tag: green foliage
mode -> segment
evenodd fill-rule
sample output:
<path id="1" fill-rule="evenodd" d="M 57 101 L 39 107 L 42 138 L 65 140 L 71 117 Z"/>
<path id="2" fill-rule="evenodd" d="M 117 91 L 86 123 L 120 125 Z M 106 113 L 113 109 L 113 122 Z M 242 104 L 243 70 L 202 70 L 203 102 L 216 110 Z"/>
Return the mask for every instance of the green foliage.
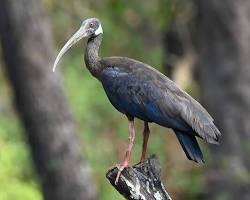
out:
<path id="1" fill-rule="evenodd" d="M 26 145 L 25 140 L 23 137 L 23 132 L 17 120 L 14 116 L 5 115 L 5 117 L 1 116 L 0 119 L 0 175 L 0 200 L 13 200 L 11 199 L 19 200 L 27 199 L 28 200 L 37 200 L 42 199 L 41 196 L 40 190 L 36 182 L 36 177 L 33 172 L 33 166 L 31 162 L 30 152 Z"/>

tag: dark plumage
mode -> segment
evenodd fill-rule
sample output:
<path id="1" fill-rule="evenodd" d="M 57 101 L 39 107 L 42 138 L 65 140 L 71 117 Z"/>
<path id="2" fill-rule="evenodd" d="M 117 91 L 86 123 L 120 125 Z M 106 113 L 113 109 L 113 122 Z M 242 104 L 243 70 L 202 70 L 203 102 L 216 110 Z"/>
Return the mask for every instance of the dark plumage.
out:
<path id="1" fill-rule="evenodd" d="M 101 43 L 102 37 L 101 25 L 99 19 L 92 18 L 85 21 L 78 32 L 82 31 L 84 35 L 87 31 L 88 41 L 85 56 L 85 63 L 91 74 L 97 78 L 101 82 L 108 97 L 113 106 L 119 111 L 127 116 L 130 124 L 129 128 L 131 137 L 129 149 L 126 154 L 121 171 L 128 163 L 133 143 L 134 133 L 133 121 L 134 117 L 141 119 L 145 122 L 143 151 L 142 156 L 142 161 L 145 157 L 147 140 L 149 133 L 148 122 L 153 122 L 165 127 L 172 128 L 176 134 L 179 141 L 187 157 L 192 160 L 198 162 L 203 162 L 203 156 L 195 137 L 195 135 L 210 143 L 217 143 L 220 133 L 214 124 L 212 118 L 209 114 L 198 102 L 177 86 L 174 82 L 158 71 L 150 66 L 139 61 L 124 57 L 116 57 L 100 58 L 98 55 L 98 50 Z M 67 43 L 65 49 L 60 52 L 58 58 L 55 63 L 55 67 L 60 57 L 75 41 L 74 36 L 69 40 L 72 40 L 70 44 Z M 95 27 L 91 32 L 89 26 Z"/>
<path id="2" fill-rule="evenodd" d="M 192 138 L 193 144 L 196 143 L 193 147 L 196 152 L 200 151 L 194 136 L 198 136 L 210 143 L 217 143 L 220 133 L 213 123 L 213 119 L 204 108 L 184 91 L 177 87 L 175 83 L 159 72 L 146 64 L 127 58 L 112 57 L 108 58 L 104 58 L 100 60 L 102 68 L 98 78 L 102 83 L 106 93 L 110 101 L 115 108 L 124 114 L 135 117 L 148 122 L 154 122 L 165 127 L 171 128 L 179 135 L 187 134 L 189 137 L 183 137 L 179 136 L 178 138 L 181 143 L 183 148 L 187 145 L 192 146 L 189 142 L 185 143 L 184 141 Z M 196 154 L 192 151 L 185 151 L 188 158 L 198 162 L 203 160 L 201 152 Z"/>

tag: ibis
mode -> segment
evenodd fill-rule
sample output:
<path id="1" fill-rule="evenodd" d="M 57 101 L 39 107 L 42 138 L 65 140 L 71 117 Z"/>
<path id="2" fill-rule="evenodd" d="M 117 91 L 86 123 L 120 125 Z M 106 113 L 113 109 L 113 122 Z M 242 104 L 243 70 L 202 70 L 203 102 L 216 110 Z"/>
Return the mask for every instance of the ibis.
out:
<path id="1" fill-rule="evenodd" d="M 129 165 L 133 145 L 135 138 L 134 118 L 138 118 L 144 122 L 143 139 L 141 161 L 145 160 L 147 148 L 147 144 L 150 132 L 149 123 L 155 123 L 161 126 L 173 129 L 188 159 L 192 160 L 198 163 L 204 162 L 203 155 L 196 139 L 197 136 L 209 143 L 217 144 L 221 133 L 214 124 L 213 119 L 207 111 L 194 99 L 188 94 L 177 86 L 176 83 L 149 65 L 133 59 L 125 57 L 100 57 L 98 53 L 103 37 L 103 29 L 100 20 L 96 18 L 90 18 L 83 21 L 78 31 L 68 40 L 59 53 L 54 63 L 53 70 L 54 72 L 60 59 L 69 48 L 83 38 L 88 38 L 87 44 L 84 57 L 86 66 L 92 75 L 101 82 L 108 98 L 111 103 L 117 110 L 125 115 L 128 119 L 129 141 L 122 163 L 118 167 L 119 171 L 116 180 L 116 184 L 123 169 Z"/>

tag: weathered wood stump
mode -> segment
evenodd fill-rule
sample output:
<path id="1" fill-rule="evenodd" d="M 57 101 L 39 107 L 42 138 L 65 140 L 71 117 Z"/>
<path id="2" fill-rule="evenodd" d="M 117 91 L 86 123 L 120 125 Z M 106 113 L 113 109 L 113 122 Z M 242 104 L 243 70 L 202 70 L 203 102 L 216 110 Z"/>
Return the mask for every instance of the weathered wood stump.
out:
<path id="1" fill-rule="evenodd" d="M 131 200 L 171 200 L 171 198 L 168 194 L 160 178 L 160 166 L 158 158 L 154 154 L 148 158 L 148 159 L 141 163 L 136 164 L 132 167 L 125 168 L 122 172 L 117 185 L 115 185 L 115 181 L 118 170 L 116 166 L 106 173 L 106 177 L 118 192 L 123 195 L 126 199 Z"/>

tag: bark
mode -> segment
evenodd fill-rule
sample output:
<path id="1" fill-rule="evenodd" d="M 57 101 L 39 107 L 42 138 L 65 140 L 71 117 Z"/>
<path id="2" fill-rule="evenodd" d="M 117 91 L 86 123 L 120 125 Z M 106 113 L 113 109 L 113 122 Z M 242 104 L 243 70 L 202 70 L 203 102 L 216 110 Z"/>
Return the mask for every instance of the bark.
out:
<path id="1" fill-rule="evenodd" d="M 77 199 L 92 200 L 96 199 L 96 194 L 95 187 L 91 181 L 91 177 L 89 168 L 86 162 L 81 159 L 80 148 L 76 136 L 77 132 L 64 95 L 61 81 L 58 74 L 52 73 L 52 67 L 54 55 L 53 48 L 53 43 L 49 25 L 42 11 L 41 1 L 36 0 L 2 0 L 0 8 L 0 35 L 2 47 L 3 57 L 5 61 L 7 74 L 13 87 L 15 102 L 26 130 L 33 157 L 37 171 L 40 177 L 43 192 L 45 200 L 75 200 Z"/>
<path id="2" fill-rule="evenodd" d="M 240 198 L 242 200 L 249 199 L 250 193 L 250 183 L 249 179 L 250 159 L 249 155 L 250 137 L 250 53 L 250 16 L 249 12 L 250 8 L 250 1 L 238 0 L 240 1 L 230 0 L 221 1 L 215 0 L 194 0 L 197 10 L 197 14 L 194 29 L 194 39 L 197 52 L 201 92 L 201 100 L 202 102 L 214 118 L 223 135 L 220 146 L 209 146 L 211 151 L 211 162 L 208 167 L 207 184 L 207 197 L 211 199 L 217 199 L 222 198 L 227 200 Z"/>
<path id="3" fill-rule="evenodd" d="M 107 172 L 106 177 L 119 193 L 121 193 L 126 199 L 131 200 L 171 200 L 171 198 L 168 194 L 161 180 L 160 175 L 160 165 L 157 157 L 153 155 L 143 162 L 131 167 L 126 168 L 122 171 L 121 175 L 117 184 L 115 182 L 118 171 L 117 166 Z"/>

